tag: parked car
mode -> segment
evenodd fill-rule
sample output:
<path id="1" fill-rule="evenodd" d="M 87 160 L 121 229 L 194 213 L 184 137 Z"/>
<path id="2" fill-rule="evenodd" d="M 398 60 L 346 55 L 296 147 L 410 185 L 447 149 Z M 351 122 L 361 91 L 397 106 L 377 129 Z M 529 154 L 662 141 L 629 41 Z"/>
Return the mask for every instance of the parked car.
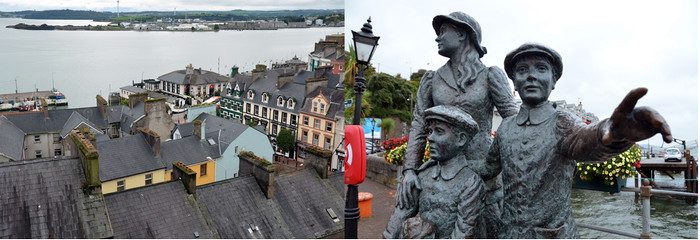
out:
<path id="1" fill-rule="evenodd" d="M 677 148 L 667 148 L 664 155 L 664 160 L 665 162 L 674 161 L 680 162 L 682 158 L 682 154 L 680 150 Z"/>

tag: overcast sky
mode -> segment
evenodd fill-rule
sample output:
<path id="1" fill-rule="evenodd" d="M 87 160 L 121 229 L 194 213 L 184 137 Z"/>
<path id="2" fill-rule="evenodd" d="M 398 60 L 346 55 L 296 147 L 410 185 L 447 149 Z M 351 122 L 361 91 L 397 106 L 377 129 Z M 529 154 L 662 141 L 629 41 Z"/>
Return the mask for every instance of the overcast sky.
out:
<path id="1" fill-rule="evenodd" d="M 344 0 L 120 0 L 119 6 L 121 11 L 172 11 L 175 7 L 178 10 L 232 10 L 238 9 L 249 10 L 284 10 L 307 9 L 342 9 L 344 6 Z M 84 10 L 107 11 L 117 12 L 117 0 L 0 0 L 0 11 L 39 10 L 63 9 Z"/>
<path id="2" fill-rule="evenodd" d="M 487 47 L 488 52 L 481 60 L 488 66 L 499 66 L 502 70 L 505 54 L 526 42 L 539 42 L 551 47 L 560 53 L 564 63 L 563 74 L 549 100 L 564 100 L 568 103 L 582 102 L 584 109 L 597 115 L 601 120 L 609 117 L 616 106 L 631 89 L 638 87 L 649 87 L 649 93 L 640 100 L 637 106 L 649 106 L 660 112 L 670 125 L 674 138 L 694 141 L 698 136 L 698 8 L 696 0 L 680 1 L 439 1 L 405 1 L 349 0 L 345 2 L 346 12 L 346 37 L 347 47 L 352 44 L 351 30 L 359 31 L 366 19 L 371 15 L 374 34 L 381 37 L 372 63 L 379 71 L 394 75 L 399 73 L 405 78 L 420 68 L 435 70 L 448 60 L 437 53 L 436 36 L 431 24 L 434 16 L 458 11 L 462 11 L 472 16 L 480 23 L 482 30 L 482 46 Z M 649 141 L 653 145 L 661 145 L 661 139 L 658 134 Z"/>

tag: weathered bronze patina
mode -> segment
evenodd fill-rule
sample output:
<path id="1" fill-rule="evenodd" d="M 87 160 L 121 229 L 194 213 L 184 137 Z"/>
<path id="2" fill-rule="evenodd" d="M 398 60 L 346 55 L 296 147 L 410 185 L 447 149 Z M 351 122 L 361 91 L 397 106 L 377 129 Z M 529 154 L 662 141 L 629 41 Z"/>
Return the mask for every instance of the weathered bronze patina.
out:
<path id="1" fill-rule="evenodd" d="M 494 106 L 498 110 L 500 115 L 504 117 L 515 115 L 518 111 L 505 75 L 502 70 L 495 66 L 487 67 L 479 60 L 486 52 L 486 48 L 481 45 L 481 28 L 477 21 L 470 16 L 462 12 L 454 12 L 448 15 L 438 15 L 433 20 L 433 26 L 437 36 L 435 40 L 438 44 L 438 54 L 449 58 L 448 62 L 436 71 L 429 71 L 422 78 L 417 95 L 417 99 L 403 166 L 402 181 L 398 184 L 397 195 L 397 207 L 404 208 L 412 206 L 415 199 L 410 198 L 413 189 L 420 186 L 415 170 L 420 166 L 426 142 L 428 131 L 423 112 L 430 107 L 444 105 L 456 106 L 469 113 L 477 123 L 480 129 L 467 146 L 467 159 L 472 159 L 476 162 L 480 161 L 482 165 L 491 142 L 491 131 Z M 498 202 L 500 198 L 500 178 L 494 178 L 486 182 L 485 191 L 494 194 L 489 194 L 486 202 L 487 214 L 494 216 L 498 214 Z"/>
<path id="2" fill-rule="evenodd" d="M 484 238 L 486 233 L 483 229 L 484 222 L 481 217 L 485 199 L 484 184 L 479 175 L 466 166 L 471 159 L 466 158 L 467 145 L 479 130 L 478 126 L 468 113 L 455 106 L 441 105 L 425 110 L 424 118 L 428 123 L 431 160 L 423 164 L 417 171 L 421 188 L 414 188 L 411 196 L 417 202 L 403 209 L 396 207 L 384 233 L 384 238 Z"/>
<path id="3" fill-rule="evenodd" d="M 611 118 L 603 120 L 596 124 L 587 125 L 580 119 L 565 111 L 557 110 L 548 98 L 557 80 L 561 77 L 563 66 L 560 55 L 551 48 L 535 43 L 526 43 L 507 54 L 504 64 L 505 69 L 522 99 L 523 103 L 518 114 L 504 119 L 495 137 L 487 158 L 487 168 L 474 168 L 487 171 L 482 173 L 483 179 L 491 179 L 502 173 L 504 197 L 502 219 L 504 226 L 497 237 L 504 238 L 578 238 L 578 233 L 572 213 L 570 198 L 572 178 L 576 161 L 601 162 L 627 150 L 634 142 L 644 140 L 658 133 L 663 135 L 664 141 L 668 142 L 672 140 L 670 129 L 664 119 L 655 110 L 645 107 L 635 108 L 636 102 L 648 91 L 643 87 L 631 91 L 614 111 Z"/>

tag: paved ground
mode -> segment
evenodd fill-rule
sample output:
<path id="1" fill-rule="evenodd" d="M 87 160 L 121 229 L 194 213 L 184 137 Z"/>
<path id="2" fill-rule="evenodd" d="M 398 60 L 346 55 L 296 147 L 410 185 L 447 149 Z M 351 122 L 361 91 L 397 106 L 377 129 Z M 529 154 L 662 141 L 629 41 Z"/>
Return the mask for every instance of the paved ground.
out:
<path id="1" fill-rule="evenodd" d="M 395 196 L 396 191 L 394 188 L 390 188 L 380 183 L 370 179 L 366 179 L 363 183 L 359 185 L 359 192 L 369 192 L 373 194 L 372 205 L 372 216 L 370 217 L 360 219 L 358 226 L 358 238 L 363 239 L 380 239 L 390 217 L 394 210 Z"/>

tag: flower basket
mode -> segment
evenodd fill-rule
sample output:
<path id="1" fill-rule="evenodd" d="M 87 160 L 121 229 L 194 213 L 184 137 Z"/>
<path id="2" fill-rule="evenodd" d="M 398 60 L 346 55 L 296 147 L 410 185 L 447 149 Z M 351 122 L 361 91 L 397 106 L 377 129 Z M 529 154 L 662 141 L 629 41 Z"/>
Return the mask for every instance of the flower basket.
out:
<path id="1" fill-rule="evenodd" d="M 618 176 L 612 183 L 614 185 L 606 184 L 604 178 L 598 177 L 591 178 L 587 180 L 581 179 L 579 174 L 575 174 L 573 182 L 572 188 L 599 191 L 612 193 L 616 193 L 620 192 L 621 188 L 626 186 L 626 178 L 622 176 Z"/>
<path id="2" fill-rule="evenodd" d="M 615 157 L 607 161 L 600 163 L 577 163 L 574 175 L 572 188 L 601 191 L 613 193 L 620 192 L 620 188 L 625 186 L 626 182 L 626 178 L 636 176 L 636 166 L 641 158 L 641 150 L 635 144 L 626 151 Z"/>

